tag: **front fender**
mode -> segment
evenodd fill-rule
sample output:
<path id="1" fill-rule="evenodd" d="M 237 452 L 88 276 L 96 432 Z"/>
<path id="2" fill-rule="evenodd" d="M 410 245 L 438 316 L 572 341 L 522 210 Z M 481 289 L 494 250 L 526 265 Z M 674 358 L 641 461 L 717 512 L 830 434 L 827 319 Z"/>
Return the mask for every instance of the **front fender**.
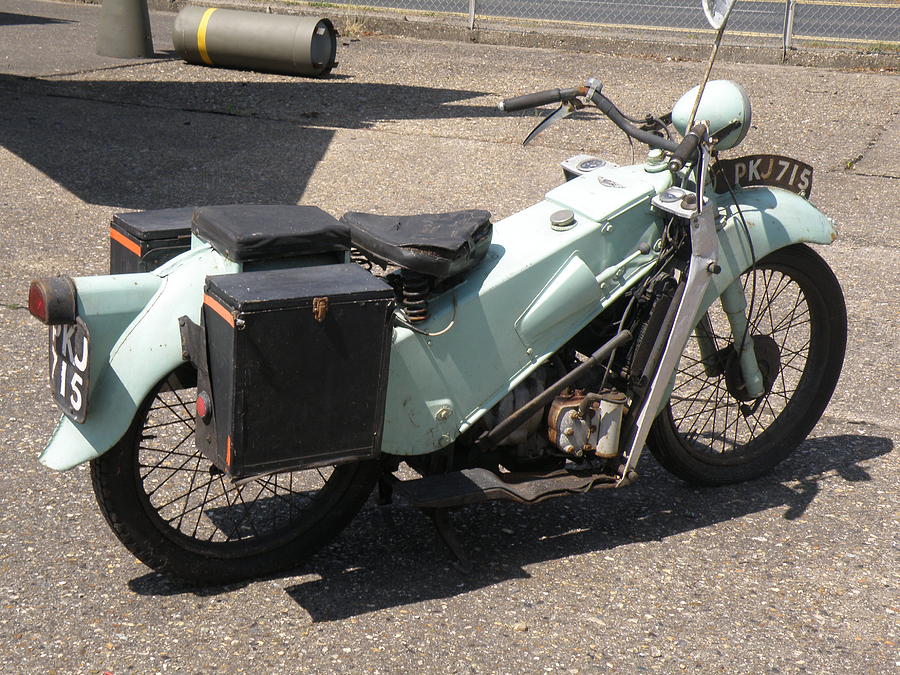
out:
<path id="1" fill-rule="evenodd" d="M 75 279 L 80 307 L 96 307 L 95 313 L 83 316 L 91 335 L 91 372 L 98 377 L 91 386 L 88 415 L 84 423 L 78 425 L 63 415 L 39 461 L 52 469 L 67 470 L 101 455 L 115 445 L 128 429 L 138 408 L 152 388 L 166 375 L 183 363 L 178 317 L 187 316 L 199 324 L 204 282 L 207 275 L 239 272 L 239 265 L 225 259 L 206 245 L 181 255 L 176 262 L 143 277 L 155 276 L 159 287 L 143 308 L 131 322 L 116 329 L 102 308 L 115 302 L 116 296 L 133 292 L 130 276 Z M 96 291 L 99 287 L 104 291 L 103 305 Z"/>
<path id="2" fill-rule="evenodd" d="M 753 262 L 778 249 L 797 243 L 831 244 L 837 236 L 834 222 L 806 200 L 791 192 L 778 188 L 754 187 L 735 191 L 737 206 L 726 196 L 719 196 L 720 221 L 725 223 L 719 233 L 719 262 L 722 271 L 713 277 L 707 289 L 700 311 L 701 316 L 721 294 L 727 286 L 749 268 Z M 752 244 L 752 251 L 747 239 L 747 235 L 740 221 L 740 214 L 744 215 Z"/>
<path id="3" fill-rule="evenodd" d="M 718 232 L 720 273 L 712 276 L 694 320 L 695 324 L 731 283 L 754 263 L 775 250 L 799 243 L 831 244 L 837 236 L 834 222 L 806 200 L 791 192 L 778 188 L 755 187 L 735 190 L 736 202 L 720 205 L 718 221 L 725 224 Z M 669 399 L 668 394 L 663 397 L 658 413 L 664 409 Z M 670 393 L 675 383 L 675 372 L 667 388 Z M 741 213 L 747 224 L 746 232 L 741 222 Z M 748 242 L 748 232 L 752 247 Z"/>

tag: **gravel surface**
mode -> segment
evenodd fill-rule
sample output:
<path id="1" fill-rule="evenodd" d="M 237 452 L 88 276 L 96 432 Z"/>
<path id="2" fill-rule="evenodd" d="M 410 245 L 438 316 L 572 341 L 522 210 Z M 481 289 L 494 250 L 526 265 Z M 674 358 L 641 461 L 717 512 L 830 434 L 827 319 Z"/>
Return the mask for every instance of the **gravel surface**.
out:
<path id="1" fill-rule="evenodd" d="M 96 7 L 9 0 L 3 11 L 26 20 L 0 20 L 0 228 L 0 392 L 0 448 L 6 464 L 0 482 L 0 672 L 639 672 L 643 671 L 893 673 L 900 669 L 898 484 L 900 285 L 900 179 L 894 158 L 900 143 L 900 80 L 894 74 L 735 64 L 717 65 L 714 76 L 740 80 L 754 103 L 754 126 L 741 151 L 792 154 L 816 166 L 813 202 L 840 222 L 841 239 L 820 250 L 837 272 L 847 297 L 851 325 L 846 366 L 836 397 L 810 439 L 769 477 L 715 491 L 688 487 L 645 457 L 637 486 L 523 507 L 500 503 L 464 508 L 452 516 L 476 568 L 466 575 L 453 566 L 427 518 L 409 507 L 369 505 L 333 545 L 289 574 L 227 587 L 188 590 L 146 569 L 116 541 L 95 507 L 86 466 L 60 475 L 36 463 L 57 416 L 46 390 L 46 331 L 23 310 L 28 280 L 38 275 L 102 273 L 107 263 L 106 229 L 112 214 L 124 210 L 238 201 L 316 204 L 337 216 L 345 210 L 400 211 L 487 208 L 499 219 L 532 203 L 562 179 L 557 162 L 582 150 L 625 163 L 632 151 L 611 124 L 588 114 L 552 128 L 526 149 L 519 144 L 536 120 L 530 113 L 504 116 L 494 108 L 497 98 L 601 77 L 607 93 L 628 112 L 662 111 L 699 79 L 704 64 L 654 59 L 373 37 L 341 42 L 336 76 L 322 81 L 195 67 L 166 57 L 172 15 L 154 15 L 158 60 L 126 63 L 92 56 Z"/>

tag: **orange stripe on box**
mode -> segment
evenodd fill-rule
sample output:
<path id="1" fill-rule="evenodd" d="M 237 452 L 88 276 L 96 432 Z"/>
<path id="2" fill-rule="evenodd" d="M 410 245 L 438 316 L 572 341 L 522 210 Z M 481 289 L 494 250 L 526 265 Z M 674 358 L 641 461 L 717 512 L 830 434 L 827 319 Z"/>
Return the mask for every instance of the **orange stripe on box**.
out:
<path id="1" fill-rule="evenodd" d="M 210 296 L 205 294 L 204 296 L 203 303 L 220 316 L 233 328 L 235 325 L 235 320 L 232 314 L 221 304 L 216 300 Z"/>
<path id="2" fill-rule="evenodd" d="M 231 438 L 229 434 L 226 443 L 226 468 L 230 469 L 232 460 L 232 451 Z"/>
<path id="3" fill-rule="evenodd" d="M 111 226 L 109 229 L 109 234 L 110 238 L 137 256 L 141 256 L 141 248 L 139 244 L 131 240 L 126 236 Z"/>

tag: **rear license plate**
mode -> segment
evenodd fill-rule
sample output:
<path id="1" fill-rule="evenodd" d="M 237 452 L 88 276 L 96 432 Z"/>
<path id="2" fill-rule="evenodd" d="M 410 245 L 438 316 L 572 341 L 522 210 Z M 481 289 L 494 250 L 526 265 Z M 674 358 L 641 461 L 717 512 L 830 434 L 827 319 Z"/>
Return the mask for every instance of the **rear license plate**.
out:
<path id="1" fill-rule="evenodd" d="M 85 420 L 88 404 L 89 378 L 89 336 L 87 328 L 80 319 L 76 319 L 76 324 L 51 326 L 49 340 L 50 383 L 56 403 L 69 418 L 79 423 Z"/>

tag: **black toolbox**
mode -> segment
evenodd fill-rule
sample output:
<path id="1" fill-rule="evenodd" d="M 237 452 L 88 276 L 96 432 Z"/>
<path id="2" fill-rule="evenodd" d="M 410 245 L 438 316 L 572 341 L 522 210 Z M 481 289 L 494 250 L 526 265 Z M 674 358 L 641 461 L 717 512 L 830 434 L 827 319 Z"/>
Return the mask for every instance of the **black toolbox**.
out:
<path id="1" fill-rule="evenodd" d="M 136 212 L 120 213 L 113 216 L 109 229 L 110 243 L 110 274 L 119 274 L 151 271 L 183 252 L 189 250 L 191 241 L 191 224 L 194 207 L 185 207 Z"/>
<path id="2" fill-rule="evenodd" d="M 333 464 L 376 456 L 380 452 L 395 294 L 388 284 L 355 264 L 337 264 L 207 277 L 202 320 L 206 355 L 201 355 L 198 379 L 198 400 L 205 396 L 208 409 L 204 419 L 202 403 L 198 411 L 197 444 L 212 462 L 235 478 Z"/>

